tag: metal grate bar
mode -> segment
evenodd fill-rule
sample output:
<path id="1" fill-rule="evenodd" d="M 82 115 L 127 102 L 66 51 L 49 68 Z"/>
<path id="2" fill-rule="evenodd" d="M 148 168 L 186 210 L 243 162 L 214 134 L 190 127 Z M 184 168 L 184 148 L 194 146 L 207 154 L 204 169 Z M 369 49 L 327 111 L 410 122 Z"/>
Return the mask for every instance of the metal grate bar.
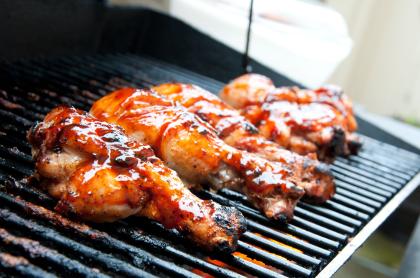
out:
<path id="1" fill-rule="evenodd" d="M 266 218 L 258 211 L 252 208 L 247 207 L 239 203 L 228 199 L 220 195 L 217 195 L 211 192 L 206 191 L 201 193 L 200 192 L 200 196 L 208 197 L 222 204 L 235 207 L 239 209 L 243 214 L 267 225 L 271 226 L 276 221 L 272 221 Z M 304 238 L 314 243 L 323 245 L 334 248 L 338 248 L 341 244 L 339 242 L 332 240 L 326 237 L 321 236 L 305 230 L 289 222 L 289 225 L 285 226 L 287 232 Z M 282 222 L 277 224 L 282 225 Z"/>
<path id="2" fill-rule="evenodd" d="M 0 192 L 0 199 L 32 215 L 33 216 L 47 221 L 55 227 L 78 235 L 92 242 L 95 242 L 95 247 L 100 246 L 106 248 L 111 248 L 131 258 L 131 262 L 134 266 L 142 268 L 149 263 L 165 271 L 185 277 L 196 277 L 193 273 L 162 260 L 142 250 L 124 243 L 107 235 L 106 233 L 95 230 L 85 225 L 70 221 L 55 213 L 44 208 L 22 200 L 18 200 Z M 145 273 L 141 270 L 105 254 L 104 257 L 97 257 L 98 251 L 78 243 L 68 238 L 62 236 L 53 230 L 39 225 L 32 221 L 23 219 L 8 210 L 0 209 L 1 221 L 8 221 L 7 223 L 16 225 L 20 228 L 25 228 L 43 238 L 56 243 L 69 250 L 79 250 L 80 254 L 93 260 L 96 259 L 105 265 L 110 264 L 114 271 L 125 271 L 125 275 L 138 276 Z M 126 267 L 119 269 L 119 264 Z"/>
<path id="3" fill-rule="evenodd" d="M 51 274 L 36 266 L 32 264 L 26 259 L 22 257 L 17 257 L 12 255 L 8 253 L 0 252 L 0 269 L 2 270 L 2 274 L 18 275 L 22 277 L 39 278 L 52 278 L 57 276 Z"/>
<path id="4" fill-rule="evenodd" d="M 166 252 L 168 255 L 176 257 L 179 261 L 183 261 L 194 266 L 199 267 L 208 273 L 215 276 L 220 277 L 242 277 L 242 276 L 234 272 L 224 268 L 214 265 L 189 254 L 174 247 L 160 240 L 155 236 L 149 233 L 145 233 L 141 231 L 133 229 L 125 223 L 121 222 L 119 227 L 113 227 L 116 234 L 120 235 L 134 243 L 139 245 L 151 247 L 161 252 Z"/>
<path id="5" fill-rule="evenodd" d="M 368 142 L 377 146 L 379 151 L 382 153 L 387 153 L 391 152 L 391 153 L 404 158 L 404 160 L 408 160 L 420 162 L 420 158 L 419 155 L 413 153 L 403 149 L 399 148 L 396 147 L 387 143 L 379 141 L 373 138 L 360 134 L 358 134 L 363 140 Z"/>
<path id="6" fill-rule="evenodd" d="M 149 277 L 151 276 L 142 270 L 134 267 L 110 256 L 97 251 L 62 236 L 57 233 L 53 230 L 39 225 L 32 221 L 26 220 L 11 211 L 4 209 L 0 209 L 0 214 L 1 218 L 0 221 L 8 225 L 24 230 L 32 235 L 54 243 L 58 245 L 66 246 L 68 252 L 79 252 L 85 258 L 101 263 L 101 267 L 120 274 L 132 277 L 144 276 Z"/>
<path id="7" fill-rule="evenodd" d="M 338 157 L 336 160 L 342 162 L 359 169 L 364 169 L 372 173 L 378 173 L 385 177 L 395 181 L 404 183 L 410 179 L 410 176 L 406 174 L 391 170 L 391 169 L 382 166 L 363 159 L 357 156 L 350 156 L 347 158 Z"/>
<path id="8" fill-rule="evenodd" d="M 355 193 L 368 198 L 374 200 L 378 202 L 384 202 L 388 199 L 385 197 L 391 197 L 392 195 L 391 193 L 374 188 L 373 189 L 368 187 L 364 190 L 358 187 L 349 185 L 337 179 L 336 184 L 338 188 L 341 188 L 350 191 L 354 194 Z"/>
<path id="9" fill-rule="evenodd" d="M 373 173 L 365 169 L 356 166 L 351 166 L 345 163 L 343 163 L 338 160 L 333 164 L 338 168 L 340 168 L 347 171 L 360 174 L 364 176 L 365 177 L 370 178 L 376 181 L 392 186 L 396 183 L 400 184 L 401 185 L 405 184 L 406 180 L 397 179 L 391 176 L 393 178 L 386 178 L 382 176 L 378 176 L 377 173 Z"/>
<path id="10" fill-rule="evenodd" d="M 37 241 L 26 238 L 18 237 L 11 234 L 6 230 L 0 227 L 0 243 L 6 248 L 15 252 L 21 252 L 27 254 L 33 261 L 40 261 L 40 263 L 54 269 L 56 267 L 65 271 L 59 274 L 76 275 L 79 277 L 110 277 L 108 276 L 94 271 L 82 264 L 65 256 L 54 250 L 52 250 L 42 245 Z"/>
<path id="11" fill-rule="evenodd" d="M 347 176 L 347 178 L 351 178 L 353 180 L 361 182 L 361 183 L 369 185 L 374 187 L 383 188 L 387 188 L 385 187 L 399 189 L 400 187 L 400 185 L 394 183 L 392 184 L 385 185 L 381 183 L 370 179 L 352 172 L 349 172 L 341 169 L 333 165 L 332 168 L 334 173 L 338 173 L 343 175 L 343 174 Z"/>
<path id="12" fill-rule="evenodd" d="M 353 187 L 360 188 L 370 190 L 380 190 L 381 194 L 385 194 L 386 196 L 389 192 L 391 195 L 397 191 L 397 189 L 393 187 L 385 186 L 387 185 L 375 184 L 377 185 L 366 184 L 360 181 L 352 179 L 353 178 L 349 177 L 344 173 L 334 172 L 334 177 L 339 180 L 343 182 L 344 182 L 350 186 L 355 186 Z M 388 193 L 384 193 L 384 191 L 386 192 Z"/>
<path id="13" fill-rule="evenodd" d="M 308 218 L 317 223 L 321 223 L 324 225 L 334 227 L 345 232 L 350 233 L 354 233 L 354 228 L 349 227 L 327 218 L 322 216 L 317 215 L 307 210 L 305 210 L 301 207 L 297 206 L 295 209 L 296 216 L 295 216 L 293 221 L 297 220 L 298 223 L 306 225 Z M 246 206 L 246 210 L 252 211 L 257 214 L 259 212 L 255 210 L 247 200 L 245 195 L 227 189 L 224 189 L 220 191 L 222 195 L 234 198 L 241 202 L 242 205 Z M 332 236 L 336 236 L 336 233 L 333 233 Z M 298 215 L 303 216 L 299 217 Z M 324 231 L 326 230 L 321 230 Z"/>
<path id="14" fill-rule="evenodd" d="M 312 211 L 319 214 L 324 215 L 339 222 L 344 223 L 350 225 L 357 226 L 357 227 L 362 225 L 362 221 L 357 220 L 355 219 L 339 213 L 335 211 L 322 206 L 316 205 L 312 205 L 304 203 L 300 203 L 299 206 L 302 207 L 306 208 L 308 211 Z"/>
<path id="15" fill-rule="evenodd" d="M 337 195 L 337 194 L 331 199 L 358 210 L 360 210 L 369 214 L 373 214 L 375 211 L 375 209 L 359 202 L 352 200 L 341 195 Z"/>
<path id="16" fill-rule="evenodd" d="M 319 215 L 313 213 L 310 209 L 305 209 L 309 207 L 303 203 L 299 203 L 295 210 L 296 215 L 301 216 L 307 219 L 313 219 L 314 222 L 323 224 L 324 225 L 333 227 L 345 232 L 350 233 L 354 233 L 355 229 L 340 223 L 332 219 Z M 248 209 L 251 209 L 251 204 L 248 203 L 245 195 L 228 189 L 223 189 L 219 192 L 223 195 L 232 199 L 235 199 L 246 205 Z M 337 213 L 334 214 L 333 210 L 329 212 L 328 216 L 334 215 L 341 220 Z"/>
<path id="17" fill-rule="evenodd" d="M 265 261 L 269 264 L 280 269 L 288 269 L 291 273 L 300 277 L 308 277 L 312 276 L 312 269 L 302 267 L 296 264 L 290 262 L 277 255 L 274 255 L 268 252 L 258 248 L 252 246 L 243 242 L 239 242 L 238 247 L 238 251 L 248 254 L 253 257 L 260 260 Z"/>
<path id="18" fill-rule="evenodd" d="M 297 252 L 292 249 L 275 243 L 271 240 L 266 239 L 254 233 L 247 232 L 243 235 L 242 239 L 254 245 L 257 245 L 263 247 L 267 250 L 278 253 L 278 254 L 287 256 L 289 258 L 302 263 L 306 265 L 312 265 L 316 266 L 321 264 L 321 260 L 305 254 Z"/>
<path id="19" fill-rule="evenodd" d="M 240 257 L 234 256 L 233 256 L 225 260 L 227 263 L 233 266 L 244 270 L 254 274 L 256 277 L 260 277 L 281 278 L 285 278 L 288 276 L 285 276 L 266 267 L 263 267 L 257 264 L 255 264 L 251 262 Z"/>
<path id="20" fill-rule="evenodd" d="M 203 268 L 206 272 L 222 277 L 240 277 L 235 273 L 230 271 L 206 262 L 177 249 L 160 240 L 151 234 L 143 235 L 137 230 L 128 227 L 125 223 L 121 222 L 119 226 L 113 225 L 112 228 L 113 232 L 122 235 L 126 238 L 129 237 L 132 241 L 155 249 L 161 252 L 167 252 L 169 256 L 175 256 L 181 261 L 188 262 L 196 266 Z M 56 202 L 50 197 L 31 187 L 12 180 L 7 182 L 6 185 L 8 189 L 30 197 L 37 200 L 45 206 L 50 208 L 54 206 Z"/>
<path id="21" fill-rule="evenodd" d="M 374 153 L 370 153 L 360 152 L 358 155 L 359 157 L 370 161 L 387 167 L 392 169 L 392 170 L 401 172 L 405 174 L 407 174 L 411 177 L 415 174 L 415 170 L 412 168 L 399 163 L 395 161 L 391 160 L 387 157 L 378 155 Z"/>
<path id="22" fill-rule="evenodd" d="M 168 255 L 178 257 L 180 261 L 189 262 L 193 265 L 201 267 L 209 273 L 224 277 L 237 277 L 235 273 L 225 269 L 206 262 L 175 248 L 160 240 L 151 234 L 142 235 L 140 231 L 127 226 L 128 225 L 120 221 L 119 225 L 112 225 L 112 232 L 122 235 L 126 238 L 130 238 L 132 241 L 155 249 L 161 252 L 166 251 Z M 25 185 L 13 180 L 9 180 L 6 184 L 7 189 L 13 191 L 18 192 L 38 201 L 45 207 L 53 208 L 56 202 L 56 201 L 49 196 L 29 186 Z M 23 208 L 25 205 L 23 204 L 19 207 Z"/>
<path id="23" fill-rule="evenodd" d="M 338 187 L 337 190 L 337 192 L 335 196 L 338 197 L 344 196 L 357 201 L 366 205 L 376 208 L 376 209 L 381 207 L 381 203 L 379 202 L 373 201 L 367 198 L 360 195 L 357 195 L 353 193 L 342 188 Z"/>
<path id="24" fill-rule="evenodd" d="M 83 237 L 90 238 L 94 238 L 97 242 L 99 238 L 104 237 L 102 233 L 89 228 L 89 231 L 80 224 L 75 223 L 65 219 L 58 215 L 52 212 L 46 210 L 42 208 L 26 202 L 21 201 L 19 205 L 22 209 L 26 208 L 26 211 L 35 216 L 46 220 L 50 222 L 57 228 L 64 228 L 67 232 L 67 230 L 71 230 L 79 235 L 82 233 L 88 233 Z M 298 266 L 293 265 L 285 261 L 284 264 L 278 262 L 276 266 L 281 266 L 289 268 L 293 271 L 295 268 L 298 272 L 301 268 Z M 163 246 L 162 242 L 157 241 L 153 240 L 153 236 L 149 235 L 148 236 L 149 245 L 152 244 L 156 247 L 157 246 Z M 45 199 L 50 199 L 48 204 L 54 203 L 54 201 L 47 196 L 43 194 L 38 192 L 34 194 L 35 196 L 40 195 L 44 195 L 42 198 Z M 219 268 L 217 271 L 220 277 L 224 274 L 229 274 L 229 271 Z M 272 258 L 272 255 L 263 254 L 259 257 L 266 260 Z M 133 230 L 129 230 L 131 235 L 140 235 Z M 109 246 L 113 246 L 112 239 L 107 239 Z M 16 182 L 11 185 L 13 186 L 20 185 Z M 118 228 L 117 226 L 113 225 L 113 230 Z M 135 251 L 129 250 L 131 255 Z M 204 269 L 208 271 L 212 273 L 211 269 Z M 184 277 L 190 277 L 187 275 L 181 275 Z M 197 259 L 193 261 L 196 263 L 199 260 Z M 2 196 L 3 197 L 0 191 L 0 200 Z M 141 239 L 137 236 L 137 240 Z M 232 277 L 232 274 L 227 276 Z M 12 203 L 14 201 L 8 200 Z M 28 188 L 26 187 L 19 187 L 22 188 Z M 172 252 L 170 255 L 174 255 Z M 185 257 L 185 253 L 183 256 Z"/>

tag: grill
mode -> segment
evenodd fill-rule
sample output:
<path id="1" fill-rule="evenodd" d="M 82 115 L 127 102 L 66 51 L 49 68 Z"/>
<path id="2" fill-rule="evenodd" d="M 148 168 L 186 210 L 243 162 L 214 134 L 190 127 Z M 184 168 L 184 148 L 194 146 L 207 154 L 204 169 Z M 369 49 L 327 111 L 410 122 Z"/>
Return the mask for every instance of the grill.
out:
<path id="1" fill-rule="evenodd" d="M 231 255 L 209 254 L 189 245 L 177 231 L 164 229 L 160 224 L 141 218 L 131 218 L 111 224 L 86 224 L 56 214 L 53 210 L 55 201 L 22 179 L 33 173 L 33 165 L 30 154 L 30 147 L 25 138 L 26 132 L 33 122 L 41 119 L 52 108 L 64 102 L 87 111 L 95 100 L 113 90 L 127 86 L 144 87 L 170 81 L 190 82 L 217 93 L 223 84 L 214 80 L 160 61 L 132 54 L 112 54 L 106 55 L 63 57 L 0 64 L 0 115 L 2 119 L 0 135 L 0 268 L 12 275 L 23 275 L 37 277 L 51 277 L 63 274 L 88 277 L 122 276 L 151 277 L 155 276 L 182 277 L 214 276 L 219 277 L 263 276 L 268 277 L 308 277 L 332 275 L 399 204 L 416 188 L 420 181 L 420 156 L 362 135 L 364 145 L 359 155 L 337 159 L 332 166 L 337 186 L 337 194 L 322 206 L 299 203 L 295 211 L 295 218 L 288 224 L 268 220 L 252 207 L 241 194 L 225 189 L 216 194 L 209 191 L 197 193 L 203 198 L 210 198 L 222 204 L 237 207 L 247 218 L 248 230 L 240 240 L 238 251 Z"/>

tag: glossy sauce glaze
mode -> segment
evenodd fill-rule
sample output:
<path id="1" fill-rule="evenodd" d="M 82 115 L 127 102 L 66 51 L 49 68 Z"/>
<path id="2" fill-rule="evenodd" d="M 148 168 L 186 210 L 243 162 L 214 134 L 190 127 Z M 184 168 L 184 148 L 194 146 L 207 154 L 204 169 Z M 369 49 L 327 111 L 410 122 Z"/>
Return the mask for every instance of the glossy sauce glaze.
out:
<path id="1" fill-rule="evenodd" d="M 33 155 L 36 162 L 37 176 L 45 189 L 56 198 L 60 199 L 57 209 L 62 212 L 71 211 L 88 220 L 99 222 L 113 221 L 133 215 L 141 215 L 160 222 L 167 228 L 175 228 L 185 233 L 198 244 L 224 251 L 234 250 L 238 238 L 244 230 L 244 218 L 236 209 L 223 207 L 210 201 L 203 201 L 191 193 L 184 185 L 176 172 L 166 167 L 160 159 L 155 156 L 151 148 L 127 136 L 120 127 L 99 121 L 82 111 L 66 107 L 58 107 L 49 113 L 44 120 L 29 131 L 28 138 L 33 147 Z"/>
<path id="2" fill-rule="evenodd" d="M 301 89 L 294 87 L 282 87 L 270 90 L 268 90 L 264 103 L 270 103 L 286 101 L 287 102 L 299 104 L 303 109 L 307 106 L 312 108 L 307 108 L 309 111 L 314 109 L 310 105 L 316 105 L 319 107 L 314 111 L 316 114 L 312 120 L 322 119 L 322 113 L 331 113 L 331 122 L 333 123 L 334 114 L 336 123 L 337 124 L 342 125 L 343 128 L 350 132 L 357 130 L 357 123 L 354 116 L 351 102 L 341 89 L 335 86 L 330 85 L 313 90 Z M 327 112 L 327 108 L 331 112 Z M 322 106 L 325 108 L 318 108 Z"/>
<path id="3" fill-rule="evenodd" d="M 256 153 L 270 160 L 285 163 L 290 170 L 289 176 L 293 176 L 296 183 L 305 189 L 306 195 L 311 201 L 322 202 L 332 197 L 335 191 L 334 183 L 327 165 L 325 165 L 309 157 L 304 157 L 286 150 L 276 143 L 267 139 L 259 133 L 257 128 L 241 115 L 240 112 L 229 105 L 213 94 L 195 85 L 178 83 L 167 83 L 153 87 L 152 90 L 176 105 L 180 105 L 188 109 L 188 111 L 195 114 L 215 128 L 219 137 L 220 137 L 228 144 L 236 148 L 248 151 L 252 153 Z"/>
<path id="4" fill-rule="evenodd" d="M 271 80 L 263 76 L 255 74 L 248 74 L 235 79 L 223 88 L 221 92 L 221 97 L 230 104 L 237 108 L 242 110 L 244 116 L 257 126 L 263 135 L 287 148 L 302 154 L 316 151 L 322 158 L 327 159 L 336 155 L 354 153 L 361 146 L 357 138 L 352 134 L 357 128 L 357 124 L 353 114 L 351 102 L 341 90 L 333 86 L 324 87 L 314 90 L 305 90 L 294 87 L 287 87 L 275 88 Z"/>
<path id="5" fill-rule="evenodd" d="M 189 84 L 173 83 L 168 83 L 153 87 L 152 86 L 152 91 L 156 92 L 161 96 L 169 100 L 174 102 L 174 104 L 182 106 L 188 109 L 188 111 L 195 114 L 216 129 L 218 136 L 224 138 L 232 134 L 233 131 L 241 130 L 241 132 L 249 135 L 258 133 L 257 128 L 249 123 L 240 113 L 214 95 L 197 86 Z"/>
<path id="6" fill-rule="evenodd" d="M 151 145 L 158 155 L 170 167 L 176 171 L 191 184 L 210 184 L 216 189 L 226 187 L 244 192 L 255 205 L 259 208 L 269 217 L 277 218 L 292 217 L 293 207 L 304 192 L 294 183 L 290 169 L 287 165 L 269 161 L 255 155 L 238 150 L 226 144 L 218 137 L 215 129 L 195 115 L 183 108 L 175 105 L 173 101 L 166 100 L 151 91 L 126 88 L 112 93 L 97 101 L 91 109 L 91 113 L 100 119 L 120 125 L 131 135 L 143 142 Z"/>

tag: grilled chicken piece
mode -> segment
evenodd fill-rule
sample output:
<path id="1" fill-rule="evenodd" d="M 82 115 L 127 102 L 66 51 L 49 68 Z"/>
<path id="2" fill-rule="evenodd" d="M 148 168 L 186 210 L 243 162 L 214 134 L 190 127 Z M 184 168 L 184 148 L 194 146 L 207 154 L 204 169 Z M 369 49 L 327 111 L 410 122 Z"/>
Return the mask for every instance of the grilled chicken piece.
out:
<path id="1" fill-rule="evenodd" d="M 335 187 L 329 167 L 325 164 L 318 161 L 312 156 L 302 156 L 284 149 L 283 147 L 259 134 L 257 128 L 248 121 L 235 109 L 213 94 L 197 86 L 188 84 L 174 83 L 169 83 L 154 87 L 151 89 L 167 99 L 188 109 L 188 111 L 195 114 L 215 128 L 219 137 L 223 139 L 227 144 L 239 149 L 258 154 L 270 160 L 280 162 L 300 179 L 296 181 L 296 184 L 305 190 L 305 199 L 316 203 L 323 202 L 331 198 L 335 192 Z"/>
<path id="2" fill-rule="evenodd" d="M 214 129 L 195 115 L 180 107 L 174 107 L 172 102 L 165 99 L 150 91 L 127 88 L 112 93 L 95 102 L 90 112 L 99 119 L 120 125 L 132 136 L 144 143 L 151 145 L 160 158 L 165 161 L 168 166 L 177 171 L 182 178 L 195 185 L 208 184 L 217 190 L 224 187 L 243 192 L 254 205 L 265 213 L 268 218 L 282 219 L 291 218 L 297 201 L 302 197 L 304 191 L 295 185 L 297 178 L 293 172 L 282 164 L 268 161 L 258 156 L 238 150 L 224 143 L 217 135 Z"/>
<path id="3" fill-rule="evenodd" d="M 285 87 L 275 88 L 271 80 L 266 77 L 256 74 L 246 74 L 234 80 L 224 87 L 220 93 L 222 99 L 234 107 L 242 110 L 244 116 L 259 128 L 260 132 L 266 137 L 293 151 L 303 154 L 317 152 L 319 157 L 324 160 L 329 161 L 338 155 L 346 155 L 357 152 L 361 145 L 359 140 L 353 133 L 357 128 L 357 124 L 353 114 L 351 101 L 339 88 L 332 86 L 324 87 L 314 90 L 305 90 L 294 87 Z"/>
<path id="4" fill-rule="evenodd" d="M 233 208 L 220 206 L 216 203 L 199 199 L 188 190 L 175 172 L 164 165 L 149 146 L 144 145 L 127 136 L 120 127 L 99 121 L 82 111 L 62 106 L 54 109 L 45 117 L 44 121 L 38 124 L 29 131 L 28 139 L 32 146 L 33 156 L 36 162 L 36 176 L 40 181 L 40 185 L 59 201 L 55 208 L 62 213 L 72 212 L 87 220 L 98 222 L 111 222 L 133 215 L 143 216 L 161 223 L 167 228 L 174 228 L 184 233 L 201 247 L 211 250 L 230 252 L 236 248 L 238 237 L 245 231 L 245 220 L 240 212 Z"/>

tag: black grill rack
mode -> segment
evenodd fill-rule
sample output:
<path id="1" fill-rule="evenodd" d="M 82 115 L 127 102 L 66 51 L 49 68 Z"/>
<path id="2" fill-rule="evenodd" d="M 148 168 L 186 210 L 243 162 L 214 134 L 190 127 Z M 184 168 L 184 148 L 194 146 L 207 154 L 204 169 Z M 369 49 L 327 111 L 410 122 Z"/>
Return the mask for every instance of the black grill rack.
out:
<path id="1" fill-rule="evenodd" d="M 223 190 L 216 194 L 208 191 L 199 193 L 201 197 L 213 199 L 219 203 L 237 207 L 247 218 L 249 229 L 240 240 L 238 251 L 232 255 L 208 254 L 190 245 L 174 230 L 165 230 L 160 224 L 141 218 L 132 218 L 112 224 L 84 224 L 61 216 L 52 211 L 56 201 L 20 179 L 30 176 L 33 170 L 29 144 L 25 138 L 26 132 L 34 121 L 42 120 L 43 116 L 52 108 L 63 103 L 87 110 L 95 100 L 115 89 L 128 86 L 147 87 L 160 83 L 173 81 L 194 83 L 212 92 L 218 92 L 222 84 L 216 81 L 159 61 L 130 54 L 115 54 L 44 59 L 0 64 L 0 185 L 0 268 L 10 275 L 40 277 L 71 275 L 87 277 L 126 276 L 146 277 L 159 276 L 195 277 L 205 275 L 220 277 L 262 276 L 269 277 L 307 277 L 332 275 L 383 221 L 420 183 L 420 156 L 361 135 L 365 143 L 359 155 L 336 159 L 332 167 L 337 185 L 337 194 L 323 205 L 316 206 L 300 202 L 295 211 L 295 218 L 288 225 L 267 219 L 248 204 L 244 195 L 228 190 Z"/>

